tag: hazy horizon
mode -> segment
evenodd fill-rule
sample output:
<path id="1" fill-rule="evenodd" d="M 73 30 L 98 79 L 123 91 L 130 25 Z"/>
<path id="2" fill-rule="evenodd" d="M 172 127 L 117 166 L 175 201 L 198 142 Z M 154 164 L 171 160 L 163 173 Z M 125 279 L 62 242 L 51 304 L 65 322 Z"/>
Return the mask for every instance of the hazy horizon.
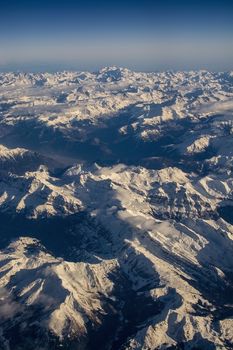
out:
<path id="1" fill-rule="evenodd" d="M 190 70 L 205 69 L 215 71 L 228 71 L 232 69 L 233 55 L 233 45 L 232 2 L 227 0 L 202 1 L 175 1 L 169 0 L 163 1 L 114 1 L 110 3 L 104 0 L 96 2 L 91 0 L 86 2 L 82 1 L 67 0 L 33 1 L 0 0 L 2 19 L 0 25 L 0 71 L 33 71 L 82 70 L 95 71 L 102 67 L 115 65 L 139 71 Z"/>

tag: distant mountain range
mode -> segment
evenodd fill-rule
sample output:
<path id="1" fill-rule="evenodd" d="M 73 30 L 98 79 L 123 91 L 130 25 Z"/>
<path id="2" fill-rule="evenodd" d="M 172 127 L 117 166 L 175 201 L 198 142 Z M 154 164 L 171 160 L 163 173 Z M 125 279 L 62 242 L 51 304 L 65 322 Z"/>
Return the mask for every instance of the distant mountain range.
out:
<path id="1" fill-rule="evenodd" d="M 0 349 L 6 350 L 144 350 L 233 349 L 233 89 L 233 72 L 215 73 L 204 71 L 151 73 L 139 73 L 116 67 L 107 67 L 97 72 L 63 72 L 54 74 L 0 73 Z"/>

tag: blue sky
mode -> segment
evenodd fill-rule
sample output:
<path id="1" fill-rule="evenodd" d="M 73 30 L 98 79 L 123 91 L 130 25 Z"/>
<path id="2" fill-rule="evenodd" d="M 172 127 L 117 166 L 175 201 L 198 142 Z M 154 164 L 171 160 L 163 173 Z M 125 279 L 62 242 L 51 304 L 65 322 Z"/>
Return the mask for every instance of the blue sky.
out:
<path id="1" fill-rule="evenodd" d="M 104 66 L 118 65 L 137 70 L 152 71 L 170 69 L 196 69 L 227 70 L 232 69 L 233 55 L 233 1 L 227 0 L 195 0 L 179 1 L 172 0 L 114 1 L 43 0 L 0 0 L 0 70 L 43 70 L 82 69 L 95 70 Z"/>

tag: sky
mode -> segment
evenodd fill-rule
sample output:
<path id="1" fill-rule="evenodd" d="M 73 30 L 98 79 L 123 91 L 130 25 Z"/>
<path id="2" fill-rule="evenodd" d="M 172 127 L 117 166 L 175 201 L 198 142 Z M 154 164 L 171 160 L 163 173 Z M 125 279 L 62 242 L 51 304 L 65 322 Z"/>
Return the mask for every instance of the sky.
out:
<path id="1" fill-rule="evenodd" d="M 0 71 L 14 70 L 35 71 L 78 70 L 96 70 L 102 67 L 116 65 L 140 71 L 185 70 L 194 69 L 233 70 L 233 0 L 146 0 L 142 1 L 122 0 L 85 0 L 0 0 Z"/>

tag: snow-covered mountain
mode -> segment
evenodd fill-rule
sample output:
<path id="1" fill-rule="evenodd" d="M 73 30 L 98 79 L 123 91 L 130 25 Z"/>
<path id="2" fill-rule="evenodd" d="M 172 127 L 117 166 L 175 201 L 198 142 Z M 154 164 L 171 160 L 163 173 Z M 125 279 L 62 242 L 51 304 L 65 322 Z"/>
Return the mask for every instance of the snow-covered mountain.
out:
<path id="1" fill-rule="evenodd" d="M 232 175 L 233 165 L 233 73 L 188 72 L 140 73 L 117 67 L 107 67 L 95 73 L 83 72 L 71 72 L 34 74 L 14 73 L 0 74 L 0 220 L 1 224 L 0 255 L 0 348 L 8 350 L 31 349 L 117 350 L 194 349 L 233 349 L 233 343 L 233 179 Z"/>

